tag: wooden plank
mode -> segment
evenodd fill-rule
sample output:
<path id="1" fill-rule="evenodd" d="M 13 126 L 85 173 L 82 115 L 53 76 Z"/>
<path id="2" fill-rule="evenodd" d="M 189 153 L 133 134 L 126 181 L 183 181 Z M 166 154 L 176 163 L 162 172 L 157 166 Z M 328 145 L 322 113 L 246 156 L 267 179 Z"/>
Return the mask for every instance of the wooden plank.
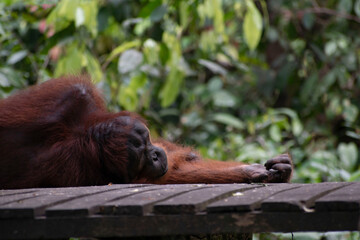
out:
<path id="1" fill-rule="evenodd" d="M 0 220 L 1 232 L 0 239 L 65 239 L 71 237 L 105 238 L 128 237 L 152 237 L 184 235 L 251 232 L 255 233 L 264 232 L 288 232 L 311 231 L 358 231 L 359 212 L 347 211 L 349 212 L 335 212 L 331 213 L 323 212 L 276 212 L 258 212 L 252 212 L 201 214 L 158 215 L 140 216 L 124 215 L 112 216 L 72 217 L 48 218 L 26 219 L 16 219 Z"/>
<path id="2" fill-rule="evenodd" d="M 275 194 L 279 193 L 283 191 L 292 189 L 297 188 L 304 185 L 300 184 L 268 184 L 258 188 L 252 189 L 247 189 L 240 193 L 235 193 L 228 197 L 212 203 L 207 207 L 207 212 L 211 213 L 220 212 L 233 212 L 250 211 L 260 209 L 261 203 L 262 201 Z"/>
<path id="3" fill-rule="evenodd" d="M 121 187 L 98 192 L 88 195 L 82 195 L 77 197 L 53 206 L 46 209 L 46 217 L 59 217 L 70 216 L 74 217 L 85 216 L 96 213 L 100 213 L 100 207 L 104 205 L 109 201 L 122 201 L 121 199 L 129 196 L 136 195 L 143 192 L 153 191 L 158 189 L 161 187 L 158 185 L 150 185 L 146 186 L 142 186 L 138 187 L 126 188 Z"/>
<path id="4" fill-rule="evenodd" d="M 350 183 L 346 183 L 324 182 L 326 183 L 309 184 L 302 186 L 298 188 L 287 190 L 274 195 L 263 201 L 260 208 L 264 211 L 268 211 L 272 212 L 279 211 L 312 211 L 315 204 L 315 200 L 339 188 L 344 187 Z"/>
<path id="5" fill-rule="evenodd" d="M 204 184 L 179 184 L 177 185 L 164 185 L 157 189 L 156 191 L 144 192 L 124 198 L 109 202 L 105 204 L 100 207 L 102 214 L 121 215 L 143 215 L 151 213 L 153 210 L 153 206 L 157 203 L 182 194 L 201 189 L 208 186 Z"/>
<path id="6" fill-rule="evenodd" d="M 34 193 L 38 191 L 38 189 L 18 189 L 14 190 L 0 190 L 0 203 L 3 197 L 17 195 L 30 193 Z"/>
<path id="7" fill-rule="evenodd" d="M 0 196 L 0 206 L 8 204 L 15 202 L 20 202 L 26 200 L 26 199 L 35 198 L 41 195 L 38 191 L 29 191 L 29 192 L 11 193 L 4 195 Z"/>
<path id="8" fill-rule="evenodd" d="M 119 185 L 118 187 L 112 186 L 102 186 L 90 187 L 68 188 L 50 188 L 38 189 L 35 196 L 31 196 L 33 193 L 27 193 L 32 197 L 24 198 L 20 201 L 14 201 L 6 203 L 0 206 L 0 218 L 33 218 L 37 216 L 44 215 L 46 207 L 61 203 L 81 196 L 85 196 L 93 194 L 99 192 L 105 192 L 115 188 L 123 188 L 128 186 Z M 20 194 L 20 198 L 25 195 Z M 17 197 L 16 194 L 12 196 Z"/>
<path id="9" fill-rule="evenodd" d="M 203 211 L 209 203 L 220 199 L 229 196 L 235 192 L 241 192 L 247 189 L 251 189 L 260 187 L 260 185 L 240 184 L 221 184 L 217 185 L 209 185 L 205 188 L 201 188 L 166 200 L 162 202 L 158 203 L 154 205 L 154 213 L 170 214 L 191 213 L 195 213 L 199 211 Z"/>
<path id="10" fill-rule="evenodd" d="M 315 210 L 318 211 L 360 211 L 360 182 L 356 183 L 352 183 L 346 187 L 340 188 L 335 191 L 328 194 L 316 200 L 315 205 Z"/>

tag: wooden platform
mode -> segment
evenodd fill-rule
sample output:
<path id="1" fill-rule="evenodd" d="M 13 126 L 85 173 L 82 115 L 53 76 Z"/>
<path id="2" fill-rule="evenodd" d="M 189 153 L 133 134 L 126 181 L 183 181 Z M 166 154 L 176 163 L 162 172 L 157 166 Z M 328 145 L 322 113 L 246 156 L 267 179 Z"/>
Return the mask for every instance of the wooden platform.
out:
<path id="1" fill-rule="evenodd" d="M 0 239 L 66 238 L 71 237 L 112 237 L 161 236 L 236 233 L 276 232 L 360 230 L 359 224 L 360 208 L 360 183 L 322 183 L 318 184 L 237 184 L 213 185 L 197 184 L 175 185 L 117 185 L 69 188 L 5 190 L 0 190 Z"/>

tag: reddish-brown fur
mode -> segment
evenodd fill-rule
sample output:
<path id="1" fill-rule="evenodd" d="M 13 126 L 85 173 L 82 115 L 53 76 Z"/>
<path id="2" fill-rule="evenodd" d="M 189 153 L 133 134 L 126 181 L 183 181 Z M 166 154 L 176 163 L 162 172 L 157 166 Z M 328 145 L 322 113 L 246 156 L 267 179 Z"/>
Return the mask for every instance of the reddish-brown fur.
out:
<path id="1" fill-rule="evenodd" d="M 262 182 L 289 182 L 292 170 L 290 155 L 281 155 L 267 162 L 266 167 L 259 165 L 249 165 L 235 162 L 205 161 L 191 148 L 179 146 L 163 140 L 159 140 L 151 144 L 163 149 L 166 153 L 168 164 L 168 172 L 164 175 L 154 179 L 147 176 L 136 167 L 140 164 L 129 162 L 127 152 L 129 138 L 133 125 L 126 126 L 114 121 L 117 117 L 127 116 L 135 121 L 145 122 L 135 114 L 127 112 L 111 113 L 107 112 L 102 97 L 89 80 L 83 77 L 65 77 L 46 82 L 0 101 L 0 188 L 55 187 L 106 184 L 110 182 L 117 183 L 126 183 L 130 182 L 143 183 L 203 183 Z M 114 128 L 117 134 L 114 138 Z M 105 162 L 101 157 L 106 156 Z M 120 125 L 121 134 L 118 130 Z"/>

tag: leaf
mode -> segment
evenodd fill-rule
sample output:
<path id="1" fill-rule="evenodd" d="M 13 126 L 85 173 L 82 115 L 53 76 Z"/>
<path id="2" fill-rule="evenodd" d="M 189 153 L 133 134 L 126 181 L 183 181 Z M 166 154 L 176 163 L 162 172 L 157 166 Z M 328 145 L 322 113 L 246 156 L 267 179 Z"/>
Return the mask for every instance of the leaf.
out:
<path id="1" fill-rule="evenodd" d="M 83 56 L 82 54 L 76 46 L 76 44 L 73 45 L 67 49 L 68 54 L 59 59 L 59 60 L 56 66 L 54 75 L 57 77 L 64 75 L 73 74 L 79 74 L 83 65 Z"/>
<path id="2" fill-rule="evenodd" d="M 349 144 L 344 143 L 340 143 L 337 149 L 338 153 L 339 156 L 341 161 L 341 165 L 347 170 L 351 171 L 356 166 L 357 162 L 358 155 L 358 151 L 357 147 L 355 143 L 347 143 Z"/>
<path id="3" fill-rule="evenodd" d="M 143 19 L 139 22 L 136 24 L 134 31 L 137 36 L 139 36 L 143 35 L 146 30 L 152 26 L 152 21 L 148 18 L 144 18 L 146 19 Z"/>
<path id="4" fill-rule="evenodd" d="M 338 2 L 338 6 L 337 7 L 340 12 L 343 12 L 350 13 L 352 9 L 352 0 L 339 0 L 341 1 L 336 1 Z"/>
<path id="5" fill-rule="evenodd" d="M 360 181 L 360 170 L 355 171 L 357 172 L 352 173 L 349 179 L 347 180 L 351 182 Z"/>
<path id="6" fill-rule="evenodd" d="M 247 11 L 244 18 L 243 24 L 243 28 L 245 40 L 250 50 L 254 50 L 257 46 L 259 44 L 262 31 L 263 27 L 261 14 L 260 13 L 253 2 L 250 0 L 246 0 L 247 6 Z"/>
<path id="7" fill-rule="evenodd" d="M 120 54 L 126 50 L 140 46 L 141 42 L 138 40 L 133 40 L 135 41 L 127 42 L 126 42 L 117 47 L 113 50 L 112 51 L 106 61 L 109 62 L 113 60 L 116 56 Z"/>
<path id="8" fill-rule="evenodd" d="M 355 139 L 360 140 L 360 134 L 355 133 L 357 132 L 350 131 L 346 131 L 346 136 L 348 136 Z"/>
<path id="9" fill-rule="evenodd" d="M 292 131 L 295 136 L 299 136 L 302 132 L 303 130 L 303 126 L 300 121 L 299 118 L 296 118 L 292 119 Z"/>
<path id="10" fill-rule="evenodd" d="M 356 1 L 354 5 L 354 10 L 357 16 L 360 17 L 360 0 L 356 0 Z"/>
<path id="11" fill-rule="evenodd" d="M 217 113 L 212 116 L 212 117 L 214 121 L 230 126 L 240 130 L 244 129 L 244 124 L 242 121 L 235 117 L 229 114 L 225 113 Z"/>
<path id="12" fill-rule="evenodd" d="M 128 86 L 122 86 L 119 96 L 119 102 L 126 110 L 135 111 L 138 105 L 139 97 L 138 98 L 138 93 L 139 89 L 143 87 L 146 83 L 147 82 L 147 78 L 145 74 L 140 74 L 133 77 L 132 77 Z"/>
<path id="13" fill-rule="evenodd" d="M 154 65 L 159 61 L 159 47 L 156 42 L 153 39 L 149 38 L 143 44 L 143 52 L 148 63 Z"/>
<path id="14" fill-rule="evenodd" d="M 218 77 L 213 77 L 213 79 L 212 77 L 207 85 L 207 87 L 210 92 L 211 93 L 215 93 L 219 91 L 222 87 L 223 85 L 222 80 Z"/>
<path id="15" fill-rule="evenodd" d="M 11 85 L 9 80 L 6 75 L 0 72 L 0 86 L 3 87 L 10 87 Z"/>
<path id="16" fill-rule="evenodd" d="M 167 107 L 174 102 L 179 93 L 181 84 L 182 84 L 184 76 L 183 72 L 178 70 L 176 67 L 172 67 L 166 79 L 165 85 L 161 91 L 160 94 L 161 103 L 162 107 Z"/>
<path id="17" fill-rule="evenodd" d="M 336 79 L 336 73 L 337 69 L 335 69 L 330 71 L 323 77 L 321 83 L 317 85 L 319 86 L 314 87 L 314 90 L 311 96 L 308 96 L 314 101 L 315 101 L 321 96 L 327 92 L 328 92 L 329 88 L 335 83 Z"/>
<path id="18" fill-rule="evenodd" d="M 214 28 L 217 35 L 222 37 L 223 39 L 223 40 L 227 41 L 227 37 L 225 33 L 224 16 L 223 16 L 224 14 L 221 3 L 223 1 L 219 0 L 212 0 L 211 3 L 212 7 L 213 5 L 214 17 Z"/>
<path id="19" fill-rule="evenodd" d="M 27 50 L 23 50 L 16 52 L 9 57 L 7 61 L 7 64 L 12 65 L 20 61 L 26 57 L 28 53 Z"/>
<path id="20" fill-rule="evenodd" d="M 280 109 L 275 109 L 274 112 L 276 114 L 284 114 L 291 118 L 291 123 L 292 131 L 295 136 L 299 136 L 302 132 L 303 130 L 303 126 L 299 118 L 297 113 L 293 110 L 286 108 L 278 108 Z"/>
<path id="21" fill-rule="evenodd" d="M 180 1 L 179 6 L 180 23 L 182 28 L 182 29 L 186 29 L 188 25 L 189 21 L 189 4 L 185 1 Z"/>
<path id="22" fill-rule="evenodd" d="M 53 25 L 56 33 L 57 32 L 62 30 L 65 28 L 70 25 L 71 21 L 74 20 L 74 11 L 77 7 L 77 3 L 75 1 L 67 0 L 62 0 L 64 1 L 60 1 L 50 13 L 45 22 L 49 25 Z"/>
<path id="23" fill-rule="evenodd" d="M 170 52 L 167 46 L 163 43 L 160 44 L 159 57 L 162 65 L 165 65 L 168 60 L 169 60 L 170 56 Z"/>
<path id="24" fill-rule="evenodd" d="M 280 142 L 282 138 L 281 133 L 281 132 L 280 128 L 276 125 L 271 125 L 270 129 L 269 130 L 270 137 L 276 142 Z"/>
<path id="25" fill-rule="evenodd" d="M 336 42 L 332 41 L 330 41 L 326 43 L 325 46 L 325 52 L 327 56 L 330 56 L 336 53 L 337 49 L 337 45 Z"/>
<path id="26" fill-rule="evenodd" d="M 134 49 L 129 49 L 131 50 L 127 50 L 120 56 L 118 64 L 118 69 L 119 73 L 124 74 L 128 73 L 136 69 L 143 61 L 143 55 L 141 52 Z"/>
<path id="27" fill-rule="evenodd" d="M 154 10 L 156 8 L 160 5 L 162 1 L 160 0 L 153 0 L 155 1 L 151 1 L 142 8 L 139 14 L 139 17 L 144 18 L 146 18 L 150 16 L 150 15 Z"/>
<path id="28" fill-rule="evenodd" d="M 187 114 L 186 114 L 181 117 L 181 123 L 185 126 L 193 128 L 195 128 L 203 124 L 201 117 L 200 117 L 198 112 L 191 112 Z"/>
<path id="29" fill-rule="evenodd" d="M 73 21 L 75 22 L 75 26 L 78 27 L 83 25 L 90 31 L 93 36 L 97 36 L 97 25 L 98 1 L 79 1 L 67 0 L 63 0 L 58 3 L 55 8 L 49 15 L 46 20 L 48 24 L 52 24 L 54 27 L 56 32 L 60 31 L 68 26 Z"/>
<path id="30" fill-rule="evenodd" d="M 214 105 L 220 107 L 234 107 L 236 104 L 236 99 L 232 94 L 227 91 L 223 90 L 219 90 L 221 91 L 217 91 L 213 96 Z"/>
<path id="31" fill-rule="evenodd" d="M 82 26 L 80 25 L 84 24 L 85 20 L 84 11 L 81 7 L 77 7 L 76 9 L 75 26 L 77 27 Z"/>
<path id="32" fill-rule="evenodd" d="M 214 73 L 222 75 L 226 75 L 227 74 L 227 70 L 221 66 L 216 63 L 203 59 L 199 59 L 201 60 L 198 60 L 198 63 L 204 66 Z"/>
<path id="33" fill-rule="evenodd" d="M 153 22 L 159 22 L 163 18 L 167 11 L 167 5 L 162 5 L 158 7 L 151 13 L 150 18 L 150 20 Z"/>
<path id="34" fill-rule="evenodd" d="M 359 113 L 359 110 L 355 105 L 351 104 L 349 100 L 347 99 L 343 101 L 343 103 L 344 109 L 343 114 L 346 121 L 353 122 L 355 121 Z"/>
<path id="35" fill-rule="evenodd" d="M 315 15 L 312 13 L 306 13 L 303 15 L 302 22 L 303 24 L 306 29 L 309 30 L 313 27 L 315 20 Z"/>
<path id="36" fill-rule="evenodd" d="M 96 83 L 100 82 L 100 81 L 102 78 L 102 71 L 99 63 L 97 59 L 92 56 L 90 52 L 85 52 L 84 56 L 86 60 L 86 67 L 87 71 L 91 76 L 92 80 Z"/>
<path id="37" fill-rule="evenodd" d="M 308 103 L 314 91 L 314 88 L 316 88 L 318 80 L 318 74 L 315 72 L 314 71 L 306 80 L 305 78 L 305 82 L 300 90 L 300 96 L 301 100 L 305 103 Z"/>

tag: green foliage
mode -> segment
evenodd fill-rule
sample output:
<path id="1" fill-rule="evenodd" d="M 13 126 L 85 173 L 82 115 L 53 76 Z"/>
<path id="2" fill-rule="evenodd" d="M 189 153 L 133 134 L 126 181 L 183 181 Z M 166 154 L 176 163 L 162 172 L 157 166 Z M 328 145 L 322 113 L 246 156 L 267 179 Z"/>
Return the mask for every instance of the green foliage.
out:
<path id="1" fill-rule="evenodd" d="M 83 1 L 63 0 L 56 4 L 44 4 L 40 1 L 1 1 L 0 6 L 0 97 L 7 97 L 18 89 L 66 74 L 88 73 L 102 89 L 112 111 L 127 110 L 136 111 L 145 116 L 151 124 L 153 136 L 160 135 L 167 139 L 193 145 L 206 157 L 224 160 L 231 159 L 248 162 L 261 162 L 283 152 L 289 152 L 293 155 L 296 172 L 293 181 L 302 182 L 339 181 L 360 181 L 360 122 L 359 118 L 360 86 L 360 0 L 323 1 L 316 4 L 312 1 L 268 1 L 234 0 L 170 1 L 166 0 L 118 1 Z"/>
<path id="2" fill-rule="evenodd" d="M 259 11 L 256 7 L 253 1 L 249 0 L 246 1 L 247 10 L 243 22 L 244 36 L 247 44 L 251 50 L 255 49 L 259 43 L 263 27 L 262 24 L 262 19 L 261 15 Z"/>

